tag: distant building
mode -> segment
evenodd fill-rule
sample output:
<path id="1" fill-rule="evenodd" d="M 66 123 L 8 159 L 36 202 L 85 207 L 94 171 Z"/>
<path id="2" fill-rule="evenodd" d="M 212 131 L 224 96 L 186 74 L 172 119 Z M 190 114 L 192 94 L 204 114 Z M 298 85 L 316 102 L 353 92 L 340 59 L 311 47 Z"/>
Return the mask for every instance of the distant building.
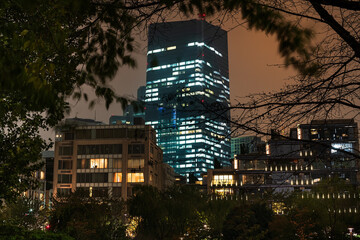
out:
<path id="1" fill-rule="evenodd" d="M 94 197 L 109 194 L 116 197 L 121 197 L 125 199 L 132 194 L 132 188 L 139 184 L 151 185 L 160 188 L 166 188 L 174 178 L 171 174 L 171 170 L 162 161 L 162 151 L 156 144 L 155 132 L 151 126 L 139 125 L 79 125 L 73 126 L 66 124 L 56 132 L 57 138 L 55 145 L 54 188 L 54 194 L 57 195 L 67 194 L 79 189 Z"/>
<path id="2" fill-rule="evenodd" d="M 34 177 L 39 181 L 39 185 L 36 189 L 30 190 L 24 193 L 24 197 L 25 196 L 31 199 L 35 199 L 40 201 L 43 202 L 43 206 L 46 207 L 50 207 L 51 205 L 51 200 L 53 189 L 53 181 L 54 159 L 54 151 L 44 151 L 42 154 L 41 162 L 43 162 L 44 166 L 39 170 L 34 173 Z"/>
<path id="3" fill-rule="evenodd" d="M 242 136 L 244 137 L 239 137 L 231 138 L 231 158 L 232 158 L 236 155 L 240 155 L 254 153 L 259 153 L 263 152 L 262 148 L 262 144 L 263 142 L 260 137 L 254 136 Z"/>
<path id="4" fill-rule="evenodd" d="M 290 136 L 282 136 L 273 131 L 272 138 L 267 142 L 266 149 L 266 154 L 253 154 L 237 155 L 232 161 L 232 169 L 219 169 L 209 170 L 207 176 L 207 185 L 209 193 L 223 194 L 247 195 L 257 193 L 265 193 L 271 191 L 287 191 L 311 189 L 314 185 L 322 179 L 331 176 L 336 176 L 353 185 L 359 185 L 358 129 L 356 121 L 345 119 L 340 120 L 319 120 L 313 121 L 309 124 L 301 124 L 296 128 L 290 130 Z"/>
<path id="5" fill-rule="evenodd" d="M 133 105 L 127 105 L 122 116 L 114 115 L 112 115 L 109 119 L 109 124 L 120 124 L 118 123 L 125 124 L 136 125 L 140 125 L 145 123 L 145 114 L 144 109 L 135 109 Z M 145 86 L 140 86 L 137 91 L 137 101 L 139 102 L 138 107 L 142 106 L 141 102 L 145 102 Z"/>
<path id="6" fill-rule="evenodd" d="M 201 179 L 201 174 L 214 167 L 214 162 L 218 161 L 223 165 L 228 165 L 230 156 L 230 127 L 229 123 L 230 113 L 229 109 L 230 101 L 227 32 L 222 29 L 203 20 L 155 23 L 150 25 L 148 41 L 146 89 L 146 124 L 152 125 L 157 133 L 158 144 L 164 150 L 164 161 L 174 168 L 176 172 L 188 178 L 193 174 L 196 178 Z"/>
<path id="7" fill-rule="evenodd" d="M 106 124 L 100 121 L 97 121 L 92 119 L 80 118 L 74 117 L 76 118 L 67 118 L 65 122 L 65 125 L 77 126 L 78 125 L 104 125 Z"/>

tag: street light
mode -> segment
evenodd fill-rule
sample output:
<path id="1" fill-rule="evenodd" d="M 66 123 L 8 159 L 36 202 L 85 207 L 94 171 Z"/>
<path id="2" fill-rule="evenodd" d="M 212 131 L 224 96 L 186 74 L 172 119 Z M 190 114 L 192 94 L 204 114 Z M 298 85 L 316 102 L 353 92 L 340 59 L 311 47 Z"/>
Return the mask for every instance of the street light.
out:
<path id="1" fill-rule="evenodd" d="M 350 240 L 354 239 L 352 238 L 353 236 L 353 232 L 354 228 L 350 228 L 352 227 L 348 228 L 350 235 Z"/>

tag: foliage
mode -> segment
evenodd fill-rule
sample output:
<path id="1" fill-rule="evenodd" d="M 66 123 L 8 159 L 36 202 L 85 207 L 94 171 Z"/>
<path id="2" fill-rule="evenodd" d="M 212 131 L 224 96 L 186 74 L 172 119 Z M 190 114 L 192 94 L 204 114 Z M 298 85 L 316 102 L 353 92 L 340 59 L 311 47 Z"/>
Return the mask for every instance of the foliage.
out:
<path id="1" fill-rule="evenodd" d="M 226 218 L 229 213 L 233 209 L 235 205 L 239 204 L 236 200 L 222 199 L 215 199 L 217 200 L 213 200 L 207 201 L 203 209 L 204 213 L 206 217 L 206 224 L 208 228 L 206 232 L 207 236 L 211 236 L 211 239 L 222 239 L 223 233 L 223 225 Z"/>
<path id="2" fill-rule="evenodd" d="M 50 230 L 54 232 L 65 233 L 78 240 L 84 239 L 102 239 L 106 240 L 119 239 L 126 239 L 125 232 L 126 228 L 124 222 L 124 205 L 121 199 L 115 199 L 107 197 L 96 198 L 90 197 L 79 191 L 71 194 L 58 200 L 54 200 L 53 209 L 50 216 Z"/>
<path id="3" fill-rule="evenodd" d="M 267 239 L 269 235 L 268 228 L 269 223 L 272 218 L 272 211 L 268 208 L 267 208 L 265 203 L 256 203 L 251 205 L 243 204 L 245 205 L 236 206 L 227 216 L 224 222 L 223 233 L 224 239 L 230 240 L 243 239 Z"/>
<path id="4" fill-rule="evenodd" d="M 81 90 L 84 85 L 90 86 L 94 89 L 97 96 L 105 98 L 107 107 L 113 100 L 120 101 L 124 106 L 126 99 L 116 96 L 112 90 L 106 86 L 106 81 L 114 76 L 119 66 L 135 66 L 135 62 L 128 54 L 133 51 L 133 39 L 130 33 L 135 20 L 123 6 L 121 1 L 115 1 L 111 4 L 88 0 L 73 1 L 67 0 L 53 1 L 37 0 L 33 1 L 21 0 L 14 1 L 6 0 L 0 2 L 0 24 L 1 28 L 0 41 L 0 112 L 2 117 L 0 124 L 0 199 L 13 200 L 20 193 L 29 188 L 34 187 L 34 181 L 31 177 L 32 172 L 41 166 L 35 163 L 40 159 L 40 153 L 50 147 L 39 135 L 39 129 L 47 130 L 63 118 L 64 112 L 69 110 L 67 100 L 70 96 L 88 98 Z"/>
<path id="5" fill-rule="evenodd" d="M 138 239 L 177 239 L 181 238 L 186 239 L 222 239 L 222 223 L 231 208 L 235 202 L 228 200 L 215 200 L 211 201 L 209 197 L 201 194 L 198 189 L 187 186 L 175 186 L 163 192 L 155 188 L 147 186 L 141 186 L 134 191 L 135 195 L 128 200 L 128 208 L 130 216 L 139 219 L 138 225 L 136 231 L 136 235 Z"/>
<path id="6" fill-rule="evenodd" d="M 36 230 L 34 231 L 28 230 L 22 227 L 9 225 L 0 225 L 0 240 L 74 240 L 74 238 L 64 234 L 62 234 L 47 232 Z"/>
<path id="7" fill-rule="evenodd" d="M 359 222 L 359 214 L 354 210 L 358 208 L 358 191 L 352 186 L 348 184 L 343 180 L 333 177 L 334 178 L 325 179 L 320 182 L 308 192 L 301 191 L 292 193 L 284 202 L 287 206 L 286 214 L 281 216 L 275 216 L 273 220 L 269 225 L 269 229 L 272 239 L 336 239 L 346 239 L 346 234 L 348 231 L 348 227 L 352 227 L 356 229 L 360 229 Z"/>
<path id="8" fill-rule="evenodd" d="M 129 215 L 133 217 L 138 217 L 140 220 L 137 231 L 137 236 L 146 239 L 169 239 L 182 236 L 189 231 L 195 231 L 201 218 L 201 214 L 199 211 L 199 207 L 203 200 L 201 195 L 198 192 L 186 187 L 175 187 L 166 191 L 162 192 L 155 188 L 148 186 L 143 186 L 135 190 L 135 195 L 128 200 Z"/>
<path id="9" fill-rule="evenodd" d="M 0 113 L 2 117 L 0 120 L 0 204 L 2 200 L 15 200 L 20 193 L 24 192 L 30 188 L 34 188 L 38 185 L 33 175 L 34 172 L 42 167 L 43 163 L 40 162 L 41 157 L 40 153 L 50 146 L 41 137 L 39 133 L 39 128 L 46 128 L 45 119 L 39 114 L 28 112 L 22 108 L 24 103 L 17 97 L 15 92 L 12 98 L 0 97 Z"/>
<path id="10" fill-rule="evenodd" d="M 295 233 L 296 235 L 295 228 L 290 221 L 287 215 L 275 215 L 272 220 L 269 224 L 269 230 L 271 238 L 269 239 L 278 240 L 285 240 L 294 239 Z"/>
<path id="11" fill-rule="evenodd" d="M 323 238 L 340 239 L 346 234 L 348 226 L 356 226 L 359 219 L 358 214 L 354 212 L 355 208 L 358 208 L 358 191 L 352 186 L 348 184 L 343 180 L 333 177 L 335 178 L 323 179 L 318 185 L 312 189 L 310 194 L 296 195 L 292 203 L 293 207 L 290 213 L 295 222 L 299 219 L 312 224 L 316 223 L 318 228 L 317 232 L 319 237 L 323 234 Z M 304 218 L 299 218 L 294 215 L 299 214 Z M 312 228 L 316 226 L 308 226 Z"/>
<path id="12" fill-rule="evenodd" d="M 43 230 L 47 221 L 48 214 L 48 210 L 44 209 L 43 203 L 40 201 L 35 199 L 31 199 L 24 197 L 19 197 L 13 202 L 7 203 L 0 211 L 0 220 L 3 224 L 15 226 L 22 227 L 29 230 Z"/>

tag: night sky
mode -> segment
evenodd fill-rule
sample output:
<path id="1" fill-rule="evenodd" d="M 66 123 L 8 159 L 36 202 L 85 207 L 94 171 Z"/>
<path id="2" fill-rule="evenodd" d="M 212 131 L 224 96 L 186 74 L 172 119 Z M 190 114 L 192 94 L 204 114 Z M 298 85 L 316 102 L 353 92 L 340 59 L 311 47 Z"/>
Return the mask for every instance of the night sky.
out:
<path id="1" fill-rule="evenodd" d="M 230 77 L 230 95 L 232 104 L 235 104 L 240 97 L 244 97 L 253 93 L 274 91 L 279 89 L 286 83 L 292 83 L 287 79 L 296 73 L 291 68 L 287 68 L 276 66 L 276 64 L 282 64 L 283 60 L 279 55 L 277 51 L 278 47 L 274 37 L 266 35 L 262 32 L 252 30 L 248 30 L 243 26 L 239 26 L 228 32 L 229 67 Z M 136 96 L 136 92 L 138 87 L 146 84 L 146 62 L 147 42 L 144 36 L 137 40 L 137 52 L 134 56 L 137 62 L 137 68 L 131 69 L 124 67 L 120 69 L 115 77 L 111 82 L 111 85 L 116 92 L 123 96 Z M 68 117 L 90 118 L 94 119 L 108 123 L 108 120 L 111 115 L 122 115 L 122 110 L 120 104 L 115 103 L 110 106 L 110 109 L 106 110 L 104 102 L 100 100 L 93 110 L 88 109 L 88 104 L 84 101 L 77 102 L 71 101 L 72 111 Z M 46 138 L 51 137 L 53 138 L 54 132 L 52 131 L 44 135 Z M 226 30 L 230 29 L 234 26 L 229 25 L 222 28 Z"/>

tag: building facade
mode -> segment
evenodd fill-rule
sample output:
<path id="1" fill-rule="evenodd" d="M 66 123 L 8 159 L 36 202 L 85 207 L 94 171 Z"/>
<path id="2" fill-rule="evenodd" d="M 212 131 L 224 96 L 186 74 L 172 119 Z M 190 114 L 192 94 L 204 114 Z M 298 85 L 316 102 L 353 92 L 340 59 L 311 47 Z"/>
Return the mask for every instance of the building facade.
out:
<path id="1" fill-rule="evenodd" d="M 237 155 L 232 161 L 232 169 L 219 169 L 209 170 L 207 176 L 207 185 L 209 193 L 244 195 L 248 194 L 282 191 L 308 190 L 322 180 L 328 177 L 337 177 L 344 180 L 351 185 L 358 186 L 360 182 L 359 175 L 358 128 L 357 123 L 350 119 L 342 119 L 338 120 L 319 120 L 313 121 L 309 124 L 299 124 L 297 128 L 291 129 L 290 136 L 282 136 L 278 134 L 273 134 L 272 138 L 267 142 L 266 149 L 266 154 L 255 154 Z"/>
<path id="2" fill-rule="evenodd" d="M 42 156 L 41 161 L 44 165 L 41 169 L 35 172 L 34 173 L 34 177 L 39 183 L 38 187 L 34 189 L 29 190 L 24 193 L 24 196 L 30 199 L 36 200 L 40 201 L 42 207 L 47 207 L 47 208 L 51 206 L 51 199 L 53 191 L 53 183 L 54 161 L 54 151 L 44 151 L 43 153 L 42 151 Z"/>
<path id="3" fill-rule="evenodd" d="M 158 23 L 150 25 L 148 43 L 146 89 L 146 108 L 145 112 L 146 124 L 152 125 L 156 129 L 158 143 L 164 152 L 164 161 L 174 168 L 177 173 L 189 177 L 190 173 L 201 179 L 201 174 L 214 167 L 214 161 L 218 161 L 224 165 L 228 165 L 230 156 L 230 130 L 229 123 L 230 113 L 229 108 L 230 104 L 227 33 L 220 28 L 210 24 L 203 20 Z"/>
<path id="4" fill-rule="evenodd" d="M 254 136 L 245 136 L 241 137 L 237 137 L 231 138 L 231 158 L 232 158 L 236 155 L 240 155 L 254 153 L 258 153 L 263 152 L 262 148 L 263 144 L 262 145 L 263 142 L 260 137 Z"/>
<path id="5" fill-rule="evenodd" d="M 156 144 L 156 138 L 154 129 L 150 126 L 140 125 L 64 125 L 56 132 L 54 178 L 54 192 L 55 196 L 69 193 L 80 189 L 90 195 L 95 197 L 110 194 L 115 197 L 121 197 L 125 199 L 132 194 L 132 188 L 139 184 L 146 184 L 161 188 L 165 187 L 164 179 L 168 179 L 161 174 L 165 174 L 170 170 L 164 171 L 162 159 L 162 151 Z"/>

